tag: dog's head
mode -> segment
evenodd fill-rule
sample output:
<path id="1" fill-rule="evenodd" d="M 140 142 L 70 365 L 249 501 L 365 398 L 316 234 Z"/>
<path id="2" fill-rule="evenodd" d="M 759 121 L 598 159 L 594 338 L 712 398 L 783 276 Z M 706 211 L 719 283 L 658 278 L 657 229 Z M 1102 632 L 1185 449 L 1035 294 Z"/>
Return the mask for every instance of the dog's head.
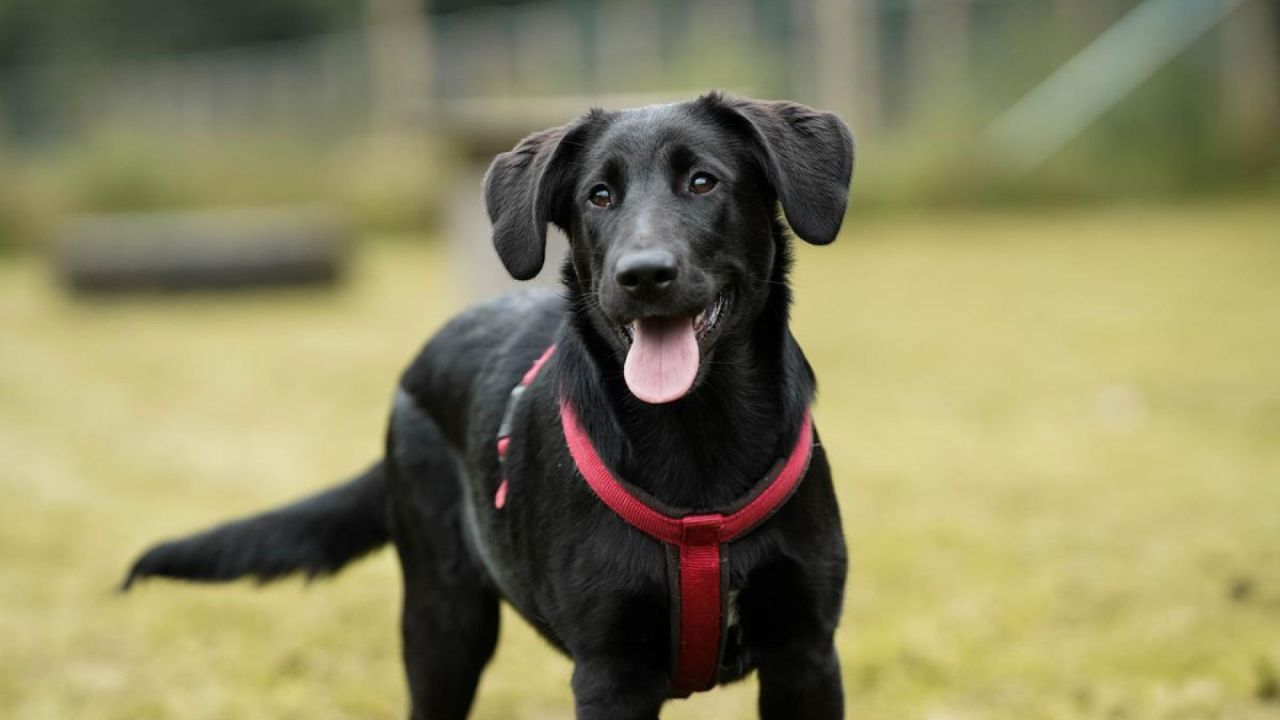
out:
<path id="1" fill-rule="evenodd" d="M 486 203 L 493 226 L 493 242 L 505 267 L 517 279 L 533 278 L 544 264 L 546 226 L 552 222 L 568 234 L 577 288 L 589 301 L 591 321 L 622 359 L 626 383 L 636 397 L 651 403 L 671 402 L 689 393 L 719 339 L 748 329 L 763 306 L 781 251 L 773 232 L 778 204 L 795 234 L 812 245 L 832 243 L 842 223 L 853 165 L 853 140 L 848 128 L 835 116 L 792 103 L 750 101 L 713 94 L 691 102 L 615 112 L 592 111 L 571 124 L 532 135 L 493 161 L 485 180 Z"/>

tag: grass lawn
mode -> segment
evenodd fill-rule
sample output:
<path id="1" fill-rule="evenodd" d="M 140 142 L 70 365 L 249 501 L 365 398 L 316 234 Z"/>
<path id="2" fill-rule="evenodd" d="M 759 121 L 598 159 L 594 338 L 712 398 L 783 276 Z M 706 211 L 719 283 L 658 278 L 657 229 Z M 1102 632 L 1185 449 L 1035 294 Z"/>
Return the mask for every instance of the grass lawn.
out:
<path id="1" fill-rule="evenodd" d="M 834 466 L 852 557 L 841 645 L 850 718 L 935 720 L 1057 718 L 1280 719 L 1280 205 L 1233 204 L 1012 214 L 955 214 L 851 221 L 840 243 L 799 252 L 795 330 L 820 376 L 817 417 Z M 72 302 L 57 290 L 36 257 L 0 263 L 0 718 L 398 718 L 406 707 L 396 632 L 399 577 L 388 549 L 323 585 L 201 587 L 152 581 L 126 597 L 112 592 L 127 563 L 146 543 L 308 493 L 359 469 L 379 451 L 386 408 L 398 372 L 424 338 L 464 302 L 441 245 L 371 243 L 342 291 Z M 569 665 L 508 614 L 498 655 L 480 688 L 476 719 L 570 718 Z M 751 718 L 755 688 L 753 681 L 668 706 L 664 718 Z"/>

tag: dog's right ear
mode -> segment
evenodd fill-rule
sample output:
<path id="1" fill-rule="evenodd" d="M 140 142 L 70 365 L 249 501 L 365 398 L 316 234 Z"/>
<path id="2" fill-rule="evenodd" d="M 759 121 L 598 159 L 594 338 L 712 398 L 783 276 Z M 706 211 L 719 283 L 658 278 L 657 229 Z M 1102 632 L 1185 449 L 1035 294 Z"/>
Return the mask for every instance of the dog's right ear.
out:
<path id="1" fill-rule="evenodd" d="M 565 190 L 571 175 L 572 158 L 583 143 L 588 125 L 597 115 L 593 113 L 567 125 L 535 133 L 521 140 L 513 150 L 497 155 L 484 177 L 484 192 L 488 214 L 492 224 L 492 241 L 502 263 L 511 276 L 518 280 L 527 280 L 537 275 L 544 264 L 547 224 L 553 222 L 564 228 L 567 221 L 565 215 Z"/>

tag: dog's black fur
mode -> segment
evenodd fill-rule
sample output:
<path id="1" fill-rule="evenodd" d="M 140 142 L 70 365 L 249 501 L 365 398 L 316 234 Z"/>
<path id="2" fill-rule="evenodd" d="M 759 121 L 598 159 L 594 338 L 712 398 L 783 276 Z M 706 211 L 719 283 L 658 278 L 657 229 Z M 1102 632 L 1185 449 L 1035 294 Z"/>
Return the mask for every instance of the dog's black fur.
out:
<path id="1" fill-rule="evenodd" d="M 464 718 L 498 635 L 499 599 L 507 601 L 575 663 L 572 684 L 578 719 L 655 719 L 668 694 L 672 655 L 667 567 L 660 544 L 626 525 L 595 497 L 577 473 L 560 430 L 558 397 L 570 402 L 609 468 L 670 506 L 717 510 L 740 498 L 791 448 L 815 387 L 811 369 L 788 329 L 790 252 L 777 205 L 798 237 L 817 245 L 832 242 L 842 221 L 853 162 L 852 136 L 838 118 L 796 104 L 742 100 L 713 94 L 687 103 L 616 112 L 593 111 L 573 123 L 531 136 L 495 160 L 484 182 L 496 249 L 510 274 L 525 280 L 543 265 L 546 225 L 553 222 L 569 235 L 571 251 L 562 272 L 566 293 L 523 292 L 477 306 L 458 316 L 430 341 L 400 379 L 382 460 L 352 482 L 294 505 L 150 549 L 134 564 L 125 585 L 152 575 L 218 582 L 246 576 L 268 580 L 293 572 L 324 575 L 391 539 L 404 570 L 403 647 L 415 719 Z M 806 477 L 791 500 L 763 526 L 729 545 L 725 554 L 735 614 L 718 680 L 726 683 L 759 669 L 761 718 L 842 718 L 842 688 L 833 638 L 841 608 L 847 560 L 829 469 L 821 444 L 816 443 Z M 638 317 L 691 315 L 726 297 L 723 319 L 699 341 L 703 360 L 693 390 L 675 402 L 651 405 L 634 398 L 621 376 L 629 338 L 622 325 Z M 495 437 L 511 388 L 552 341 L 559 349 L 518 403 L 505 473 L 511 485 L 505 510 L 493 503 L 500 476 Z M 614 272 L 620 258 L 656 249 L 668 252 L 676 278 L 660 289 L 628 293 Z M 709 193 L 693 193 L 690 177 L 703 172 L 718 181 Z M 590 202 L 603 185 L 611 201 L 603 208 Z"/>

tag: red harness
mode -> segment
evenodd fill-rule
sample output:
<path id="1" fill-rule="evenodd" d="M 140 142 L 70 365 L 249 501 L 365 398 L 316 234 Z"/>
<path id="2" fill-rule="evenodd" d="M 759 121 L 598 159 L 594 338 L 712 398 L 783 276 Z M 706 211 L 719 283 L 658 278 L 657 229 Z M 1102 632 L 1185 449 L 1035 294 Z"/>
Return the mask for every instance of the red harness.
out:
<path id="1" fill-rule="evenodd" d="M 577 468 L 597 497 L 627 523 L 673 550 L 666 555 L 672 566 L 672 617 L 675 657 L 670 693 L 674 697 L 683 697 L 715 686 L 724 640 L 728 576 L 723 547 L 759 526 L 789 499 L 807 471 L 813 444 L 812 421 L 806 409 L 792 453 L 726 513 L 696 513 L 672 509 L 671 514 L 658 509 L 662 503 L 615 477 L 604 465 L 571 406 L 562 398 L 560 402 L 560 416 L 566 442 Z M 552 345 L 524 377 L 519 387 L 523 391 L 555 349 Z M 505 502 L 506 482 L 503 478 L 494 502 L 500 509 Z M 509 439 L 509 427 L 506 435 L 499 434 L 499 456 L 504 457 Z M 512 407 L 518 395 L 513 394 Z"/>

